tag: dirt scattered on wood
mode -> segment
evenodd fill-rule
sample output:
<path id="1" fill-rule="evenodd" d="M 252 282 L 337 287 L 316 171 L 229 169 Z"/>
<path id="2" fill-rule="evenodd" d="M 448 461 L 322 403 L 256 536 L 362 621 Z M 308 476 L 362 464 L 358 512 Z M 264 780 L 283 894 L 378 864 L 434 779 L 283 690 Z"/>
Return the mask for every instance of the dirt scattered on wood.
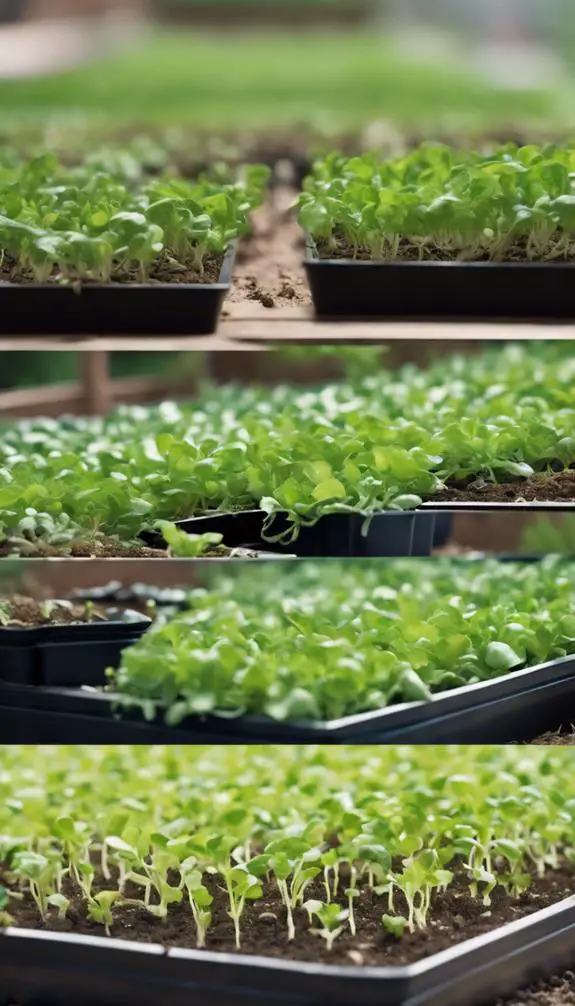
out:
<path id="1" fill-rule="evenodd" d="M 227 299 L 233 303 L 254 301 L 269 309 L 280 307 L 312 304 L 302 264 L 305 250 L 302 232 L 297 220 L 297 210 L 292 207 L 298 195 L 294 188 L 280 186 L 269 193 L 265 203 L 252 215 L 253 229 L 252 234 L 240 243 L 234 271 L 231 292 Z"/>
<path id="2" fill-rule="evenodd" d="M 574 868 L 566 863 L 560 870 L 548 872 L 544 878 L 534 878 L 531 887 L 517 898 L 509 897 L 500 886 L 493 893 L 491 906 L 485 907 L 480 899 L 470 898 L 468 880 L 461 867 L 455 866 L 456 876 L 448 891 L 434 897 L 426 930 L 408 934 L 399 940 L 385 932 L 380 917 L 388 911 L 387 897 L 378 897 L 366 887 L 355 901 L 356 937 L 346 928 L 329 952 L 322 938 L 311 933 L 307 913 L 299 907 L 294 913 L 296 936 L 291 942 L 287 939 L 286 913 L 275 885 L 267 885 L 260 901 L 246 903 L 241 925 L 242 940 L 241 953 L 291 960 L 344 965 L 400 965 L 423 959 L 465 940 L 491 931 L 505 924 L 557 903 L 573 894 Z M 139 907 L 117 908 L 112 929 L 112 937 L 174 947 L 195 948 L 196 940 L 191 910 L 185 902 L 170 906 L 167 919 L 160 921 Z M 80 898 L 68 887 L 64 893 L 72 899 L 67 919 L 60 922 L 53 913 L 42 924 L 33 900 L 28 896 L 21 902 L 10 899 L 9 910 L 17 927 L 103 936 L 104 928 L 86 919 L 86 910 Z M 237 954 L 226 892 L 209 876 L 204 880 L 214 899 L 212 907 L 213 923 L 208 932 L 207 950 Z M 325 889 L 315 880 L 306 891 L 307 897 L 325 900 Z M 407 906 L 402 893 L 396 892 L 396 912 L 407 915 Z M 127 886 L 126 897 L 142 898 L 141 888 Z M 337 899 L 344 908 L 345 898 L 342 894 Z"/>

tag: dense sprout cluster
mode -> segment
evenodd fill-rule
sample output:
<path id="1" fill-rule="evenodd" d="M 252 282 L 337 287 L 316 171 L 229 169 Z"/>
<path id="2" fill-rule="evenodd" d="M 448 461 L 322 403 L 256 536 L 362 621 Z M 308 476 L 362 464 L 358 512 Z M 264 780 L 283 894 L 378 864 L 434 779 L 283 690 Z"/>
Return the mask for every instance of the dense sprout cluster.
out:
<path id="1" fill-rule="evenodd" d="M 322 256 L 329 256 L 342 244 L 354 257 L 363 252 L 378 260 L 410 259 L 504 260 L 511 257 L 525 261 L 572 261 L 575 255 L 575 145 L 505 145 L 487 155 L 470 150 L 456 150 L 444 145 L 425 144 L 402 158 L 383 160 L 375 153 L 349 158 L 334 153 L 317 162 L 300 199 L 300 217 L 302 225 L 320 245 Z"/>
<path id="2" fill-rule="evenodd" d="M 190 715 L 213 714 L 225 716 L 265 715 L 276 720 L 326 721 L 385 707 L 395 703 L 432 699 L 437 693 L 504 675 L 516 669 L 575 653 L 575 566 L 551 558 L 536 566 L 482 562 L 460 563 L 447 560 L 393 561 L 376 568 L 364 564 L 306 563 L 286 570 L 280 579 L 268 568 L 257 575 L 226 576 L 218 587 L 194 591 L 189 598 L 190 610 L 159 626 L 126 651 L 110 686 L 126 706 L 137 706 L 151 719 L 161 709 L 171 725 Z"/>
<path id="3" fill-rule="evenodd" d="M 470 895 L 488 910 L 494 890 L 501 889 L 513 900 L 540 877 L 574 856 L 575 787 L 568 760 L 553 751 L 471 747 L 451 748 L 257 748 L 125 748 L 3 748 L 0 782 L 0 903 L 6 924 L 22 898 L 34 900 L 40 924 L 53 917 L 65 918 L 71 906 L 111 935 L 127 911 L 138 910 L 158 921 L 157 941 L 162 941 L 162 922 L 181 905 L 191 912 L 197 946 L 211 948 L 213 891 L 224 891 L 237 948 L 241 947 L 242 925 L 251 905 L 273 888 L 282 900 L 279 924 L 289 942 L 302 925 L 331 949 L 343 932 L 361 935 L 361 904 L 375 902 L 381 914 L 382 938 L 396 939 L 427 927 L 437 897 L 462 875 Z"/>
<path id="4" fill-rule="evenodd" d="M 0 252 L 3 272 L 13 280 L 38 282 L 127 281 L 147 282 L 151 277 L 178 282 L 182 274 L 202 277 L 207 256 L 223 254 L 231 242 L 249 231 L 249 213 L 261 202 L 269 172 L 265 167 L 247 167 L 239 181 L 204 179 L 194 182 L 170 178 L 150 179 L 140 172 L 138 160 L 110 152 L 98 159 L 93 158 L 76 167 L 64 167 L 49 153 L 29 161 L 0 166 Z"/>
<path id="5" fill-rule="evenodd" d="M 424 368 L 409 365 L 395 372 L 385 370 L 306 390 L 285 384 L 272 389 L 206 386 L 192 404 L 166 403 L 153 407 L 124 407 L 106 418 L 29 419 L 3 427 L 0 448 L 0 532 L 63 543 L 79 532 L 117 534 L 128 540 L 155 520 L 175 520 L 216 510 L 262 509 L 269 515 L 266 536 L 274 538 L 274 514 L 285 511 L 289 520 L 288 538 L 297 535 L 299 527 L 332 512 L 372 515 L 387 510 L 413 509 L 450 484 L 517 482 L 538 473 L 561 470 L 575 464 L 575 357 L 571 343 L 512 345 L 466 357 L 455 355 Z M 539 499 L 547 499 L 542 478 Z"/>

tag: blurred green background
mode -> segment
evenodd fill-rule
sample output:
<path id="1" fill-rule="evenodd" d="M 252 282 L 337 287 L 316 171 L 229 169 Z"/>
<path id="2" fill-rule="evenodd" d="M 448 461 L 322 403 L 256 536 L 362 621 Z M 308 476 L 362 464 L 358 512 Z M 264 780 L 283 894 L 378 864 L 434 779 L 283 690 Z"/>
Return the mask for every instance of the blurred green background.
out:
<path id="1" fill-rule="evenodd" d="M 101 128 L 103 123 L 111 128 L 177 125 L 214 131 L 247 128 L 256 130 L 306 124 L 330 130 L 357 129 L 376 119 L 393 120 L 399 127 L 435 127 L 518 126 L 522 120 L 534 121 L 547 128 L 571 125 L 575 90 L 572 86 L 526 89 L 492 88 L 488 79 L 465 67 L 465 56 L 445 62 L 402 54 L 383 33 L 320 31 L 291 32 L 277 29 L 259 33 L 232 32 L 219 36 L 211 32 L 157 29 L 148 39 L 128 50 L 69 73 L 35 79 L 0 81 L 0 129 L 20 129 L 34 122 L 45 125 L 47 117 L 73 116 L 77 124 L 86 120 Z"/>

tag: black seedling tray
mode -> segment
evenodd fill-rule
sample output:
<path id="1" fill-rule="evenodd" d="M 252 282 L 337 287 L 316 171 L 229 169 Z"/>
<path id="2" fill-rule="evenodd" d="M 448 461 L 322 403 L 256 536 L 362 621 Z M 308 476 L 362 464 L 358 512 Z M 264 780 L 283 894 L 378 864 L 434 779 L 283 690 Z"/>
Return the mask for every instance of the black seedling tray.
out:
<path id="1" fill-rule="evenodd" d="M 404 703 L 327 722 L 277 722 L 265 717 L 247 716 L 230 719 L 222 717 L 190 717 L 177 727 L 165 727 L 161 714 L 151 723 L 145 722 L 138 710 L 114 711 L 116 701 L 114 695 L 77 688 L 33 688 L 11 684 L 0 685 L 0 735 L 5 743 L 201 743 L 223 744 L 246 743 L 326 743 L 330 744 L 415 743 L 493 744 L 531 741 L 538 736 L 575 722 L 575 655 L 440 694 L 433 701 Z"/>
<path id="2" fill-rule="evenodd" d="M 16 284 L 0 282 L 0 335 L 64 335 L 141 336 L 202 335 L 215 333 L 224 299 L 229 290 L 236 249 L 232 244 L 224 257 L 218 283 L 210 284 L 157 283 L 151 284 L 86 284 L 78 293 L 69 286 L 53 284 Z"/>
<path id="3" fill-rule="evenodd" d="M 433 548 L 440 548 L 447 545 L 451 537 L 453 526 L 453 514 L 449 512 L 443 512 L 436 515 L 433 543 Z"/>
<path id="4" fill-rule="evenodd" d="M 69 625 L 52 625 L 28 628 L 0 627 L 0 681 L 26 686 L 59 686 L 102 685 L 106 683 L 105 672 L 107 667 L 118 667 L 123 648 L 137 641 L 150 625 L 150 620 L 143 617 L 141 622 L 101 621 Z"/>
<path id="5" fill-rule="evenodd" d="M 272 550 L 277 553 L 295 555 L 302 558 L 319 557 L 337 558 L 370 557 L 430 556 L 433 546 L 436 515 L 415 511 L 387 512 L 373 516 L 366 535 L 361 534 L 365 518 L 356 514 L 329 514 L 323 517 L 312 527 L 301 527 L 296 541 L 285 544 L 266 542 L 262 539 L 263 527 L 267 516 L 262 509 L 227 513 L 217 513 L 176 522 L 179 528 L 189 534 L 221 533 L 227 547 L 247 547 Z M 290 526 L 285 515 L 281 512 L 275 516 L 270 533 L 275 536 L 286 531 Z M 145 531 L 139 536 L 145 543 L 156 548 L 167 547 L 160 534 Z"/>
<path id="6" fill-rule="evenodd" d="M 28 0 L 0 0 L 0 24 L 9 24 L 21 20 L 26 12 L 26 8 L 28 4 Z"/>
<path id="7" fill-rule="evenodd" d="M 575 896 L 407 966 L 358 967 L 279 960 L 260 956 L 165 948 L 159 944 L 147 944 L 96 937 L 11 928 L 0 934 L 1 1005 L 35 1006 L 49 1002 L 53 1006 L 156 1006 L 161 1000 L 177 1006 L 253 1006 L 257 1003 L 281 1006 L 384 1006 L 484 1006 L 533 982 L 546 979 L 572 966 L 575 943 Z"/>
<path id="8" fill-rule="evenodd" d="M 575 265 L 569 263 L 413 262 L 327 260 L 316 258 L 314 245 L 308 242 L 308 255 L 304 263 L 316 313 L 319 318 L 458 321 L 469 320 L 564 322 L 575 319 L 575 298 L 573 294 L 575 279 Z"/>

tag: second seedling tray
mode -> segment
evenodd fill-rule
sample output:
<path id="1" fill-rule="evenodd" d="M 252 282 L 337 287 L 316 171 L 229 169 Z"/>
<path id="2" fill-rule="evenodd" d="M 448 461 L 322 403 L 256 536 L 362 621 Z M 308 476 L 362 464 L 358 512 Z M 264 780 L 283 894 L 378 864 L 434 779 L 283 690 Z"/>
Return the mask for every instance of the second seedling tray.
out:
<path id="1" fill-rule="evenodd" d="M 252 743 L 319 743 L 338 744 L 361 743 L 470 743 L 493 744 L 531 741 L 537 737 L 575 723 L 575 656 L 571 656 L 442 693 L 429 702 L 408 702 L 327 722 L 278 722 L 265 717 L 247 716 L 235 718 L 193 716 L 174 727 L 165 726 L 161 713 L 153 722 L 145 722 L 138 710 L 118 711 L 115 695 L 76 688 L 36 688 L 0 683 L 0 734 L 7 743 L 208 743 L 217 744 Z"/>
<path id="2" fill-rule="evenodd" d="M 137 641 L 150 625 L 150 620 L 143 615 L 141 622 L 103 621 L 65 625 L 51 625 L 28 628 L 10 627 L 0 627 L 0 681 L 25 686 L 63 686 L 68 687 L 86 685 L 100 686 L 106 683 L 105 672 L 107 667 L 118 667 L 122 650 Z"/>
<path id="3" fill-rule="evenodd" d="M 573 293 L 575 265 L 563 262 L 539 263 L 369 261 L 340 259 L 321 259 L 317 257 L 314 244 L 308 240 L 308 253 L 304 263 L 317 318 L 447 321 L 516 321 L 565 322 L 575 319 L 575 300 Z"/>

